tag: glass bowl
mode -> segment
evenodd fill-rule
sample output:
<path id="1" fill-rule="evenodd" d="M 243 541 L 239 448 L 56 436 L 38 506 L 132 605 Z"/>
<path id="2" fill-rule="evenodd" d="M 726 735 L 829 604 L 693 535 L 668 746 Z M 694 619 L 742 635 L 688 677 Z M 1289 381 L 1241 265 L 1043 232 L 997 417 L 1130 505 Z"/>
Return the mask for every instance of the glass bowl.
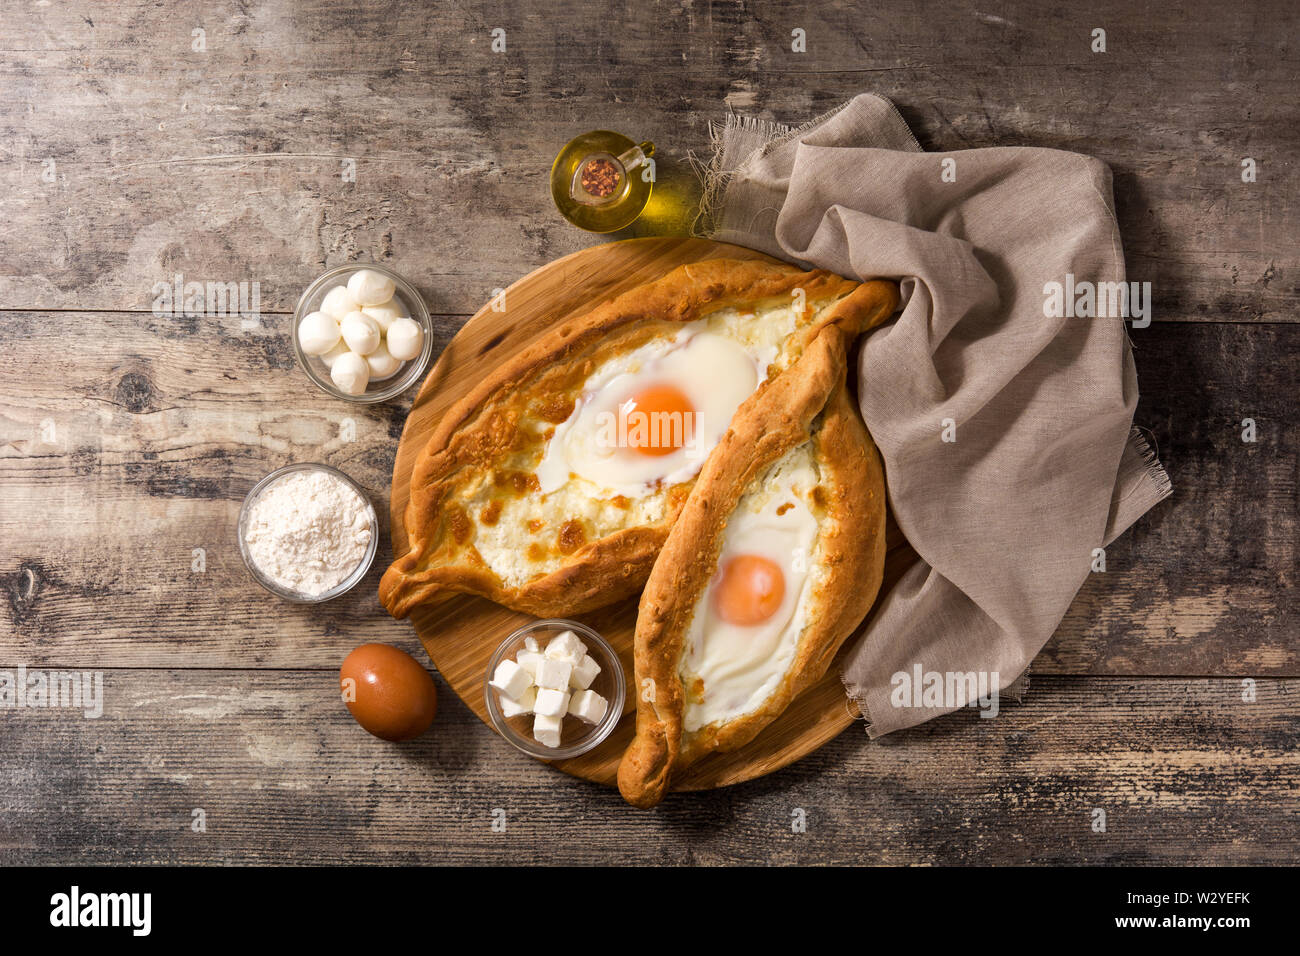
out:
<path id="1" fill-rule="evenodd" d="M 273 471 L 258 481 L 245 497 L 237 523 L 237 535 L 240 554 L 251 576 L 266 590 L 290 602 L 308 604 L 322 603 L 348 592 L 365 577 L 373 563 L 378 550 L 379 528 L 376 511 L 365 490 L 344 473 L 326 464 L 309 462 L 288 465 Z M 372 530 L 369 546 L 357 568 L 331 589 L 316 595 L 285 588 L 266 575 L 253 560 L 245 540 L 245 534 L 253 504 L 263 491 L 276 481 L 289 474 L 306 471 L 319 471 L 328 473 L 342 480 L 358 494 L 365 503 Z"/>
<path id="2" fill-rule="evenodd" d="M 403 277 L 380 265 L 363 263 L 350 263 L 327 271 L 310 284 L 299 299 L 292 321 L 291 337 L 298 364 L 317 387 L 334 397 L 351 403 L 368 404 L 386 401 L 397 396 L 422 379 L 432 361 L 434 348 L 432 322 L 427 307 L 417 290 Z M 401 364 L 396 372 L 386 378 L 369 381 L 365 392 L 352 396 L 338 388 L 330 377 L 330 370 L 321 357 L 306 355 L 298 340 L 297 328 L 306 315 L 318 311 L 325 296 L 335 285 L 346 285 L 351 275 L 364 269 L 371 270 L 390 278 L 395 284 L 394 298 L 402 304 L 410 318 L 421 326 L 423 333 L 423 347 L 420 355 Z"/>
<path id="3" fill-rule="evenodd" d="M 624 670 L 616 652 L 597 632 L 578 622 L 565 619 L 541 619 L 519 628 L 503 641 L 490 660 L 484 682 L 486 705 L 491 722 L 500 735 L 522 752 L 546 761 L 569 759 L 592 750 L 609 736 L 622 718 L 626 692 Z M 602 668 L 590 688 L 608 700 L 605 717 L 597 725 L 590 725 L 575 717 L 565 717 L 560 748 L 550 748 L 535 740 L 532 733 L 532 714 L 506 718 L 500 708 L 496 690 L 489 684 L 499 663 L 508 657 L 512 659 L 525 647 L 524 640 L 530 636 L 537 637 L 542 644 L 566 630 L 572 630 L 587 646 L 588 652 Z"/>

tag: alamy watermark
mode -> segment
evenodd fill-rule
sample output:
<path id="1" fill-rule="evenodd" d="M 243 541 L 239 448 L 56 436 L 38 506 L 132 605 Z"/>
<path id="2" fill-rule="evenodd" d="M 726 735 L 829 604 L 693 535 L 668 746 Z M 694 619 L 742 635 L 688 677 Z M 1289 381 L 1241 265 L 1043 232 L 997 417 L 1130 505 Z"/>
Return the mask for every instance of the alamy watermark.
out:
<path id="1" fill-rule="evenodd" d="M 943 672 L 925 671 L 919 663 L 914 665 L 912 672 L 900 671 L 891 676 L 891 705 L 897 708 L 909 707 L 935 709 L 944 708 L 952 710 L 966 706 L 979 707 L 982 718 L 997 717 L 999 710 L 1000 673 L 995 671 Z"/>
<path id="2" fill-rule="evenodd" d="M 24 664 L 13 670 L 0 670 L 0 709 L 17 708 L 58 708 L 81 709 L 87 719 L 97 719 L 103 714 L 103 672 L 75 671 L 54 671 L 28 670 Z"/>
<path id="3" fill-rule="evenodd" d="M 129 928 L 136 937 L 150 936 L 152 894 L 147 892 L 111 893 L 83 892 L 79 886 L 73 884 L 68 893 L 56 893 L 50 897 L 51 910 L 49 920 L 51 926 L 57 928 Z"/>
<path id="4" fill-rule="evenodd" d="M 637 450 L 645 454 L 660 455 L 682 450 L 686 458 L 691 460 L 702 457 L 702 449 L 697 437 L 696 413 L 689 411 L 643 411 L 632 407 L 629 403 L 620 408 L 618 413 L 604 411 L 597 414 L 594 440 L 597 448 Z"/>
<path id="5" fill-rule="evenodd" d="M 1052 281 L 1044 285 L 1044 316 L 1051 318 L 1121 318 L 1132 321 L 1134 328 L 1145 328 L 1151 324 L 1152 294 L 1150 282 L 1094 282 L 1087 280 L 1079 280 L 1071 273 L 1067 273 L 1064 283 Z"/>
<path id="6" fill-rule="evenodd" d="M 155 316 L 162 317 L 238 316 L 241 320 L 241 326 L 246 329 L 255 328 L 260 324 L 260 283 L 256 281 L 226 281 L 186 282 L 182 274 L 176 273 L 171 284 L 160 280 L 151 289 L 153 296 L 152 311 Z"/>

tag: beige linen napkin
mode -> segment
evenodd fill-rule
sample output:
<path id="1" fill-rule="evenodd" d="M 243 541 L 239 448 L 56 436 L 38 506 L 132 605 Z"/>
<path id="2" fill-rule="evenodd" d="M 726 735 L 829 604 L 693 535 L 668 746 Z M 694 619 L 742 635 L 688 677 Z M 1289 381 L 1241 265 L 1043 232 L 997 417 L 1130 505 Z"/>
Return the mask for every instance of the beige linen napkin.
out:
<path id="1" fill-rule="evenodd" d="M 1125 282 L 1126 275 L 1107 166 L 1084 155 L 1040 148 L 996 148 L 925 154 L 889 100 L 863 94 L 797 130 L 734 116 L 714 132 L 714 157 L 705 172 L 706 235 L 856 278 L 890 277 L 901 280 L 904 305 L 897 320 L 870 333 L 863 341 L 857 368 L 861 411 L 884 459 L 891 505 L 899 527 L 922 558 L 882 597 L 865 632 L 855 639 L 844 662 L 843 680 L 877 737 L 973 703 L 967 676 L 988 675 L 992 688 L 1017 693 L 1020 677 L 1056 628 L 1094 563 L 1094 554 L 1171 491 L 1169 479 L 1132 422 L 1138 394 L 1134 364 L 1123 318 L 1050 317 L 1045 305 L 1048 283 Z"/>

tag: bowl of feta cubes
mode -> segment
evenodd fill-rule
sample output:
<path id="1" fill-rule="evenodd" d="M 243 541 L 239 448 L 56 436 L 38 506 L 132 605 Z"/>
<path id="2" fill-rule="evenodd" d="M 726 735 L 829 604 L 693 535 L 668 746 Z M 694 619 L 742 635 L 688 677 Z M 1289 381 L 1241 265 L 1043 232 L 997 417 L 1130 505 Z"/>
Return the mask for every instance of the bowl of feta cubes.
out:
<path id="1" fill-rule="evenodd" d="M 610 735 L 622 716 L 626 692 L 624 670 L 616 652 L 597 632 L 579 622 L 563 619 L 543 619 L 519 628 L 502 642 L 489 663 L 485 683 L 486 705 L 492 724 L 500 734 L 520 750 L 545 761 L 573 758 L 595 748 Z"/>

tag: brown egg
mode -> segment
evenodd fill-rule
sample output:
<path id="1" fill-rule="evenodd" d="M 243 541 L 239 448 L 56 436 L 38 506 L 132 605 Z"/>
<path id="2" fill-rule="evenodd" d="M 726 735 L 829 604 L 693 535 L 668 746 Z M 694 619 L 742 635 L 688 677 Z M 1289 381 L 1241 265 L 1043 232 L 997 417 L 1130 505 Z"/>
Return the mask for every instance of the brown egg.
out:
<path id="1" fill-rule="evenodd" d="M 344 701 L 352 715 L 366 731 L 384 740 L 401 741 L 419 736 L 430 726 L 436 713 L 437 697 L 435 685 L 429 673 L 413 657 L 401 650 L 384 644 L 370 643 L 358 647 L 347 656 L 340 669 L 340 686 Z"/>

